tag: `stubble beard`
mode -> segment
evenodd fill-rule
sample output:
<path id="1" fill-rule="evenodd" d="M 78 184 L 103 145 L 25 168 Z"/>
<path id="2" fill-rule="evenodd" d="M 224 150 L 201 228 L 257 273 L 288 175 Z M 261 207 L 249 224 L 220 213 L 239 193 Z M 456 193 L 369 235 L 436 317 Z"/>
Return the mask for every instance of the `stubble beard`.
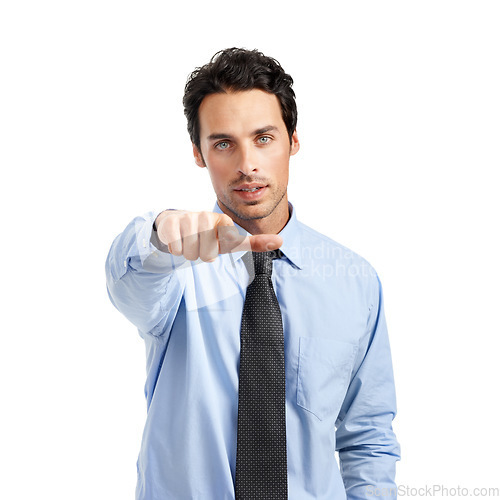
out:
<path id="1" fill-rule="evenodd" d="M 236 208 L 233 203 L 228 202 L 226 203 L 219 197 L 218 201 L 239 219 L 242 220 L 256 220 L 263 219 L 271 215 L 284 198 L 288 190 L 285 188 L 282 193 L 277 192 L 272 200 L 270 200 L 271 204 L 270 208 L 263 213 L 256 215 L 252 215 L 246 214 Z M 254 201 L 246 202 L 244 206 L 255 206 L 261 203 L 259 199 Z"/>
<path id="2" fill-rule="evenodd" d="M 272 206 L 266 213 L 260 215 L 250 216 L 246 214 L 239 212 L 234 206 L 235 204 L 231 203 L 230 199 L 231 198 L 227 197 L 227 204 L 220 198 L 222 197 L 217 197 L 219 203 L 221 204 L 234 215 L 241 220 L 256 220 L 263 219 L 267 217 L 273 213 L 276 208 L 281 202 L 287 193 L 287 186 L 285 186 L 282 193 L 277 192 L 275 196 L 273 201 Z M 255 201 L 247 202 L 245 206 L 255 206 L 261 202 L 257 200 Z M 198 147 L 204 167 L 208 169 L 207 165 L 204 158 L 200 147 Z M 291 151 L 291 145 L 290 148 Z"/>

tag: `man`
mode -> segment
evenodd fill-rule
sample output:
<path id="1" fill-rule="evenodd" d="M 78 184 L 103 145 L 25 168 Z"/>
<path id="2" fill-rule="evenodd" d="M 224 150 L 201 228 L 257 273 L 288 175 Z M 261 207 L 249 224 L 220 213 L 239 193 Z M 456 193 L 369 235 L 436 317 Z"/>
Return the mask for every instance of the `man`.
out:
<path id="1" fill-rule="evenodd" d="M 395 496 L 395 463 L 399 458 L 399 447 L 391 427 L 396 408 L 392 367 L 380 283 L 374 270 L 363 258 L 299 222 L 287 195 L 290 156 L 300 150 L 296 127 L 297 114 L 291 78 L 275 60 L 255 51 L 229 49 L 216 54 L 211 62 L 192 73 L 185 89 L 184 104 L 196 165 L 208 169 L 217 199 L 214 212 L 165 211 L 136 218 L 113 242 L 106 265 L 108 291 L 113 304 L 137 327 L 147 346 L 147 379 L 145 388 L 148 412 L 138 464 L 137 499 L 320 499 L 365 498 L 378 489 Z M 339 452 L 340 470 L 334 452 Z"/>

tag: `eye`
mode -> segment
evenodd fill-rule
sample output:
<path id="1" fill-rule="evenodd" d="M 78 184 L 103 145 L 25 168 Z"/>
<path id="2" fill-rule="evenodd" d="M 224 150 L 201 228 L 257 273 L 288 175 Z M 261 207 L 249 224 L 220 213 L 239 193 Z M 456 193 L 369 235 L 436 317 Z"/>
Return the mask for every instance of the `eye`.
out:
<path id="1" fill-rule="evenodd" d="M 229 148 L 229 142 L 225 141 L 222 141 L 218 143 L 214 146 L 217 149 L 221 150 L 225 150 Z"/>
<path id="2" fill-rule="evenodd" d="M 271 137 L 267 136 L 262 136 L 257 139 L 257 142 L 260 144 L 267 144 L 272 141 Z"/>

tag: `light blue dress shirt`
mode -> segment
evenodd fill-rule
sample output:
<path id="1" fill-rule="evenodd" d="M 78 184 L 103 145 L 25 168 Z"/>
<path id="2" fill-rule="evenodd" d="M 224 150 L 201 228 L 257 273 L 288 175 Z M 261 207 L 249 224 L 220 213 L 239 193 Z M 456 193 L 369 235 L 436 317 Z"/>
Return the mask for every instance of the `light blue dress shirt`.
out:
<path id="1" fill-rule="evenodd" d="M 392 429 L 396 406 L 391 356 L 384 312 L 381 287 L 377 274 L 363 258 L 298 221 L 290 203 L 291 217 L 282 231 L 284 258 L 273 261 L 272 280 L 282 313 L 285 343 L 287 444 L 289 500 L 317 500 L 366 499 L 378 488 L 395 496 L 395 464 L 399 457 L 399 446 Z M 138 329 L 147 349 L 147 375 L 145 390 L 148 411 L 138 462 L 137 500 L 233 500 L 236 455 L 238 384 L 241 315 L 247 286 L 251 277 L 241 258 L 244 252 L 221 255 L 212 263 L 192 262 L 159 251 L 150 241 L 152 225 L 158 213 L 152 212 L 133 220 L 112 244 L 106 264 L 107 286 L 111 301 Z M 339 452 L 340 465 L 336 462 L 335 449 Z M 247 235 L 246 231 L 237 226 L 239 233 Z"/>

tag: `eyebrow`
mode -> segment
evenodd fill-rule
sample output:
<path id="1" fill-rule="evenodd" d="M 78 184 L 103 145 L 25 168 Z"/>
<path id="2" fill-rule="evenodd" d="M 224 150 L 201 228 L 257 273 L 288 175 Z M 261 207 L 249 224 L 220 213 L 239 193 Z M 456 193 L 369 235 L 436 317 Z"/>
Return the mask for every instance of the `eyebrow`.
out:
<path id="1" fill-rule="evenodd" d="M 272 131 L 277 131 L 278 129 L 276 126 L 270 125 L 255 130 L 251 135 L 255 136 L 258 135 L 266 133 Z M 213 133 L 215 134 L 211 134 L 206 138 L 209 140 L 230 139 L 234 138 L 231 134 L 219 133 Z"/>

